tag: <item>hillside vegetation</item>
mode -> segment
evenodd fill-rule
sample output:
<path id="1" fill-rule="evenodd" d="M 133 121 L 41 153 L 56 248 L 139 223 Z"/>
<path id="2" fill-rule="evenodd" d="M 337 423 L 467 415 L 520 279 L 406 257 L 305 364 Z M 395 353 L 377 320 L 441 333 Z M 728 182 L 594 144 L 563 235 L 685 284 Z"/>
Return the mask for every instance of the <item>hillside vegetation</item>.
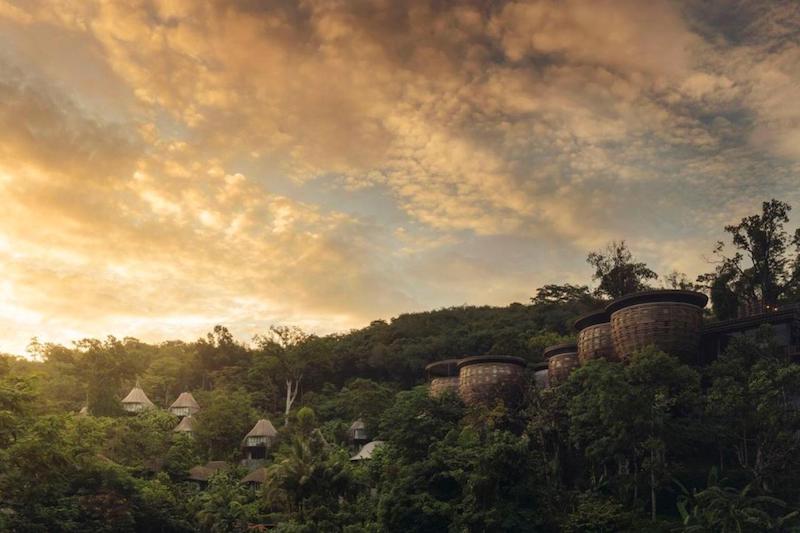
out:
<path id="1" fill-rule="evenodd" d="M 456 396 L 428 397 L 423 367 L 434 360 L 466 355 L 511 354 L 539 363 L 543 347 L 570 339 L 572 320 L 609 299 L 653 285 L 660 278 L 662 286 L 704 289 L 714 298 L 711 318 L 728 318 L 736 309 L 759 302 L 776 305 L 797 301 L 798 261 L 791 248 L 800 242 L 783 231 L 788 205 L 766 201 L 762 213 L 729 227 L 735 249 L 754 251 L 725 256 L 720 245 L 715 270 L 692 283 L 678 272 L 659 278 L 620 242 L 589 255 L 597 286 L 546 285 L 529 302 L 500 307 L 459 307 L 404 315 L 340 335 L 314 336 L 289 326 L 276 326 L 243 345 L 221 325 L 197 341 L 151 344 L 130 338 L 84 339 L 70 346 L 31 342 L 32 360 L 9 356 L 0 357 L 0 531 L 242 531 L 270 527 L 286 532 L 469 531 L 797 531 L 800 526 L 800 369 L 773 341 L 768 327 L 732 342 L 725 354 L 706 368 L 692 367 L 657 349 L 641 350 L 627 364 L 593 361 L 573 373 L 565 384 L 542 391 L 530 384 L 519 409 L 501 404 L 467 408 Z M 259 418 L 270 418 L 279 434 L 266 460 L 267 481 L 257 488 L 243 484 L 241 440 Z M 192 391 L 200 405 L 194 437 L 174 434 L 177 419 L 163 410 L 183 391 Z M 357 417 L 365 422 L 371 437 L 385 442 L 370 460 L 353 463 L 346 430 Z M 159 408 L 131 416 L 122 411 L 120 400 L 137 381 Z M 213 475 L 206 487 L 186 479 L 190 467 L 212 460 L 228 461 L 233 467 Z M 781 249 L 752 245 L 765 240 Z"/>

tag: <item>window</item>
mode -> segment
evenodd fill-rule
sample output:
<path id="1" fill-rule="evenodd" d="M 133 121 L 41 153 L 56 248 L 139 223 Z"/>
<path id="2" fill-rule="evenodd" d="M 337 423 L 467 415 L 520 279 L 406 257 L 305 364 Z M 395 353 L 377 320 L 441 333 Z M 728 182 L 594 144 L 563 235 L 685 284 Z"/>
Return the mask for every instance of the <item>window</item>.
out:
<path id="1" fill-rule="evenodd" d="M 247 446 L 250 447 L 267 446 L 267 437 L 263 436 L 252 436 L 247 438 Z"/>

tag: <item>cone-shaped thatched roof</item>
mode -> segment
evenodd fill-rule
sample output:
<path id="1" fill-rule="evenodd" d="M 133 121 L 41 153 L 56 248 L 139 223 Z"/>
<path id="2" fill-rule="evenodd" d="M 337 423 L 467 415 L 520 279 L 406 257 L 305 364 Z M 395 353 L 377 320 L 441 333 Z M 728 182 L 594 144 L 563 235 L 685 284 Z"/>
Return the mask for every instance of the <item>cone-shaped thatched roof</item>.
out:
<path id="1" fill-rule="evenodd" d="M 260 419 L 245 437 L 244 436 L 243 442 L 244 444 L 248 437 L 277 437 L 277 432 L 272 423 L 267 419 Z"/>
<path id="2" fill-rule="evenodd" d="M 194 431 L 194 417 L 190 415 L 183 418 L 178 425 L 174 428 L 173 432 L 178 432 L 189 433 Z"/>
<path id="3" fill-rule="evenodd" d="M 142 404 L 148 407 L 156 407 L 149 399 L 139 385 L 138 380 L 136 384 L 129 393 L 122 401 L 123 404 Z"/>
<path id="4" fill-rule="evenodd" d="M 199 410 L 200 408 L 199 404 L 196 401 L 191 393 L 192 392 L 182 392 L 174 402 L 170 405 L 170 409 L 177 408 L 187 408 L 195 410 Z"/>
<path id="5" fill-rule="evenodd" d="M 213 460 L 206 463 L 205 467 L 210 470 L 214 472 L 219 471 L 217 470 L 228 468 L 230 465 L 225 461 Z"/>
<path id="6" fill-rule="evenodd" d="M 262 484 L 266 482 L 267 476 L 267 470 L 265 467 L 257 468 L 251 472 L 240 481 L 243 483 L 253 483 Z"/>
<path id="7" fill-rule="evenodd" d="M 353 431 L 361 429 L 366 429 L 366 425 L 365 424 L 361 419 L 357 419 L 357 420 L 353 422 L 349 429 L 349 431 L 353 432 Z"/>
<path id="8" fill-rule="evenodd" d="M 229 464 L 224 461 L 210 461 L 204 465 L 199 465 L 195 466 L 190 469 L 188 478 L 191 480 L 200 481 L 206 481 L 219 470 L 228 468 Z"/>
<path id="9" fill-rule="evenodd" d="M 211 471 L 204 466 L 198 465 L 199 466 L 192 467 L 189 471 L 188 479 L 196 481 L 207 481 L 212 473 Z"/>
<path id="10" fill-rule="evenodd" d="M 382 441 L 371 441 L 363 446 L 359 452 L 351 458 L 351 461 L 358 461 L 367 459 L 371 459 L 374 451 L 379 447 L 385 443 Z"/>

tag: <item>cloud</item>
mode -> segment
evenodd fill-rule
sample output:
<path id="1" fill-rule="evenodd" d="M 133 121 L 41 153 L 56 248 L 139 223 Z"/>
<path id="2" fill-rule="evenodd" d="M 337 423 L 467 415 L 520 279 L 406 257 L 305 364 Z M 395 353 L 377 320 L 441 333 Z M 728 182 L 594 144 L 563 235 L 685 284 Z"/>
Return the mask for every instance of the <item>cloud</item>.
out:
<path id="1" fill-rule="evenodd" d="M 7 216 L 0 222 L 9 304 L 27 325 L 18 336 L 38 329 L 99 334 L 118 328 L 184 336 L 224 319 L 249 331 L 275 320 L 302 321 L 324 331 L 352 326 L 407 309 L 467 301 L 503 303 L 505 298 L 521 299 L 538 284 L 586 278 L 583 254 L 613 238 L 626 238 L 658 268 L 702 269 L 699 259 L 720 235 L 721 222 L 748 212 L 770 195 L 797 201 L 800 48 L 793 36 L 800 12 L 788 1 L 757 10 L 745 2 L 730 4 L 619 1 L 391 2 L 380 0 L 277 2 L 138 0 L 134 2 L 0 1 L 0 182 Z M 524 263 L 518 267 L 482 259 L 487 250 Z"/>

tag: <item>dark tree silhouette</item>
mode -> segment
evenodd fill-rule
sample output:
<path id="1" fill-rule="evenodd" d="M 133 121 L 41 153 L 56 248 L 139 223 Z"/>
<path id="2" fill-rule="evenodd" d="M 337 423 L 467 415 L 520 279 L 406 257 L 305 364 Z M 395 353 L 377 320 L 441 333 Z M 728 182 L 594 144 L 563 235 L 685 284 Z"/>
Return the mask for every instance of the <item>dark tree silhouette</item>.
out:
<path id="1" fill-rule="evenodd" d="M 615 298 L 649 288 L 647 281 L 657 279 L 657 274 L 648 268 L 645 263 L 635 261 L 624 240 L 610 242 L 605 249 L 589 253 L 586 260 L 595 270 L 593 279 L 600 282 L 594 293 L 601 297 Z"/>

